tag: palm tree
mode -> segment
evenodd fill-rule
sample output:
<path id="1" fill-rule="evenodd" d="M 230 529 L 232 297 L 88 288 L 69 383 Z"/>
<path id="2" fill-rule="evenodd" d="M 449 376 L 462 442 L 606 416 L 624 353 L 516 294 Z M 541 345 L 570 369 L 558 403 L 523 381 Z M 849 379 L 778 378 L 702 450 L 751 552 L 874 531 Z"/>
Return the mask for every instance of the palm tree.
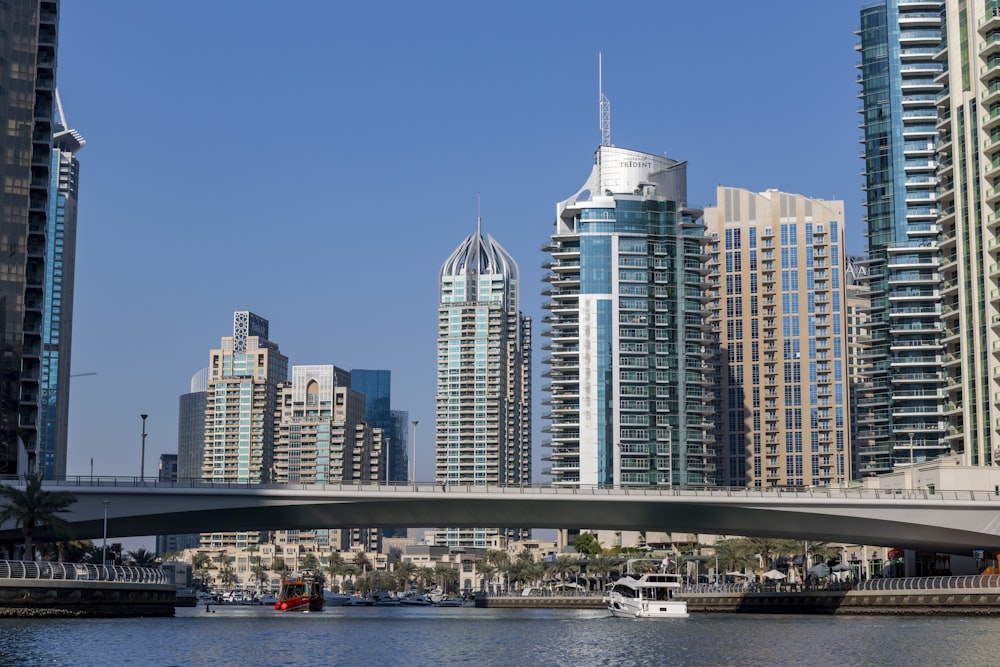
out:
<path id="1" fill-rule="evenodd" d="M 590 559 L 587 569 L 591 571 L 601 579 L 601 590 L 603 591 L 608 577 L 617 564 L 618 560 L 615 556 L 608 554 L 597 554 Z"/>
<path id="2" fill-rule="evenodd" d="M 749 538 L 749 541 L 760 557 L 762 562 L 759 566 L 766 570 L 770 569 L 773 565 L 773 558 L 781 554 L 781 552 L 785 545 L 786 540 L 775 538 Z"/>
<path id="3" fill-rule="evenodd" d="M 367 571 L 367 566 L 371 564 L 365 552 L 360 551 L 354 553 L 354 564 L 359 567 L 363 577 Z"/>
<path id="4" fill-rule="evenodd" d="M 417 566 L 413 563 L 408 561 L 400 561 L 395 564 L 394 572 L 397 580 L 398 587 L 403 590 L 408 590 L 410 587 L 410 582 L 417 570 Z"/>
<path id="5" fill-rule="evenodd" d="M 558 577 L 561 582 L 565 583 L 569 574 L 575 574 L 578 566 L 577 561 L 572 557 L 564 554 L 559 556 L 552 562 L 548 566 L 549 571 Z"/>
<path id="6" fill-rule="evenodd" d="M 259 591 L 263 590 L 263 586 L 268 580 L 267 570 L 263 566 L 258 563 L 251 567 L 251 574 L 258 590 Z"/>
<path id="7" fill-rule="evenodd" d="M 312 552 L 308 552 L 301 561 L 300 568 L 304 570 L 318 571 L 320 567 L 320 563 L 318 557 Z"/>
<path id="8" fill-rule="evenodd" d="M 492 584 L 494 577 L 497 571 L 496 567 L 487 562 L 483 562 L 477 566 L 477 570 L 481 578 L 480 581 L 480 590 L 484 590 Z"/>
<path id="9" fill-rule="evenodd" d="M 433 568 L 433 574 L 436 585 L 440 587 L 443 592 L 451 592 L 457 590 L 460 577 L 458 570 L 450 564 L 438 563 Z"/>
<path id="10" fill-rule="evenodd" d="M 283 558 L 279 557 L 274 559 L 270 569 L 281 577 L 282 577 L 290 571 L 289 566 L 285 562 Z"/>
<path id="11" fill-rule="evenodd" d="M 758 563 L 754 545 L 748 540 L 741 537 L 718 541 L 715 546 L 715 554 L 718 560 L 719 568 L 724 571 L 742 571 L 746 569 L 753 569 Z M 720 573 L 716 572 L 717 578 Z"/>
<path id="12" fill-rule="evenodd" d="M 68 492 L 51 492 L 42 489 L 42 474 L 38 474 L 26 476 L 26 485 L 24 490 L 11 486 L 0 486 L 0 496 L 3 500 L 0 510 L 0 523 L 10 520 L 23 529 L 25 559 L 34 560 L 33 538 L 36 529 L 42 526 L 47 526 L 57 533 L 69 533 L 69 524 L 57 515 L 68 511 L 69 507 L 77 501 L 76 497 Z"/>
<path id="13" fill-rule="evenodd" d="M 332 552 L 329 557 L 326 570 L 330 577 L 331 582 L 335 581 L 337 577 L 339 577 L 345 574 L 345 563 L 342 556 L 339 552 Z"/>
<path id="14" fill-rule="evenodd" d="M 151 567 L 155 565 L 157 561 L 157 555 L 153 552 L 149 551 L 144 548 L 140 548 L 136 550 L 128 552 L 128 556 L 133 565 L 140 567 Z"/>

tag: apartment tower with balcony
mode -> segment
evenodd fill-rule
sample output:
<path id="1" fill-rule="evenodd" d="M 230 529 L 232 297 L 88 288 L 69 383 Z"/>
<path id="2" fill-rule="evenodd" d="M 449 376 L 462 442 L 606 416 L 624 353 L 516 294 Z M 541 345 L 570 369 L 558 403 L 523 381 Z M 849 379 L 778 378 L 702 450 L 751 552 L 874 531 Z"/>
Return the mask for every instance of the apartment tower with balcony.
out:
<path id="1" fill-rule="evenodd" d="M 934 60 L 944 68 L 936 79 L 943 87 L 938 98 L 938 162 L 941 263 L 944 330 L 943 334 L 947 429 L 941 450 L 959 455 L 965 465 L 984 466 L 1000 464 L 1000 1 L 946 1 L 942 44 Z"/>
<path id="2" fill-rule="evenodd" d="M 49 222 L 53 166 L 52 149 L 59 0 L 10 0 L 0 4 L 0 26 L 4 27 L 0 43 L 0 115 L 5 121 L 0 138 L 0 252 L 4 258 L 0 268 L 0 413 L 0 474 L 9 476 L 45 471 L 39 464 L 39 434 L 41 419 L 43 342 L 45 313 Z"/>
<path id="3" fill-rule="evenodd" d="M 66 475 L 74 288 L 77 227 L 77 208 L 80 165 L 76 155 L 86 142 L 79 132 L 69 128 L 57 90 L 56 97 L 59 120 L 54 126 L 53 146 L 51 154 L 50 195 L 46 241 L 46 275 L 38 455 L 38 468 L 48 478 L 60 479 Z"/>
<path id="4" fill-rule="evenodd" d="M 720 354 L 717 395 L 721 411 L 718 434 L 722 446 L 720 480 L 727 486 L 775 487 L 844 484 L 849 478 L 849 389 L 845 347 L 846 291 L 843 281 L 844 202 L 818 200 L 772 190 L 760 193 L 729 187 L 717 188 L 717 206 L 705 208 L 704 221 L 709 234 L 720 243 L 711 265 L 718 268 L 718 298 L 715 304 L 719 324 Z"/>
<path id="5" fill-rule="evenodd" d="M 950 153 L 937 154 L 938 144 L 950 137 L 947 109 L 939 121 L 938 111 L 943 100 L 947 100 L 947 68 L 942 59 L 942 1 L 887 0 L 862 9 L 859 36 L 861 104 L 868 249 L 867 280 L 870 302 L 868 317 L 869 347 L 862 356 L 857 398 L 857 478 L 891 471 L 894 466 L 934 458 L 951 450 L 944 424 L 945 369 L 945 340 L 942 329 L 942 250 L 954 257 L 954 245 L 942 231 L 942 222 L 952 230 L 954 225 L 939 219 L 939 212 L 954 219 L 954 203 L 949 196 L 939 200 L 939 192 L 952 189 L 955 176 Z"/>
<path id="6" fill-rule="evenodd" d="M 278 403 L 275 415 L 274 478 L 275 483 L 302 484 L 353 483 L 385 482 L 386 443 L 382 429 L 365 421 L 366 403 L 364 394 L 352 389 L 352 373 L 332 365 L 294 365 L 292 369 L 292 380 L 278 385 Z M 367 551 L 377 550 L 380 543 L 380 531 L 373 529 L 343 530 L 318 527 L 308 530 L 282 530 L 275 533 L 275 544 L 322 551 L 330 548 L 344 550 L 361 546 Z"/>
<path id="7" fill-rule="evenodd" d="M 699 210 L 686 207 L 686 163 L 660 156 L 611 146 L 607 135 L 596 153 L 591 175 L 577 193 L 557 204 L 555 227 L 543 251 L 548 253 L 546 283 L 546 366 L 546 472 L 556 486 L 631 487 L 666 487 L 714 484 L 716 479 L 713 394 L 713 360 L 717 344 L 711 332 L 708 282 L 708 240 Z"/>
<path id="8" fill-rule="evenodd" d="M 288 378 L 288 358 L 281 354 L 277 344 L 268 339 L 269 325 L 267 320 L 249 311 L 236 311 L 233 320 L 233 334 L 222 338 L 220 348 L 210 351 L 205 414 L 205 438 L 201 476 L 205 481 L 247 484 L 266 483 L 272 481 L 277 386 Z M 255 532 L 202 534 L 202 547 L 246 546 L 257 542 L 259 534 Z"/>
<path id="9" fill-rule="evenodd" d="M 439 272 L 438 366 L 437 367 L 435 482 L 442 485 L 515 486 L 531 483 L 531 320 L 519 311 L 519 269 L 513 258 L 491 235 L 483 235 L 479 221 L 475 233 L 468 236 L 444 262 Z M 498 534 L 513 540 L 530 536 L 526 529 L 451 528 L 438 530 L 434 539 L 438 545 L 484 547 Z"/>

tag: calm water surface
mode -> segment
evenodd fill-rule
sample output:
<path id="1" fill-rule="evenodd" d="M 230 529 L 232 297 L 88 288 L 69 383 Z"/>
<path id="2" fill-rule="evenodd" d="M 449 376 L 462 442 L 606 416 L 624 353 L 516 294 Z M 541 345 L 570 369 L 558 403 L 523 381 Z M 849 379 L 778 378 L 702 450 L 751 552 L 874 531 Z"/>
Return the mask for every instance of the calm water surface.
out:
<path id="1" fill-rule="evenodd" d="M 7 667 L 54 665 L 106 666 L 118 665 L 242 667 L 264 665 L 441 667 L 458 664 L 509 667 L 544 665 L 635 667 L 669 665 L 907 666 L 991 666 L 1000 664 L 1000 619 L 969 617 L 930 618 L 912 617 L 842 617 L 694 614 L 688 619 L 652 620 L 611 619 L 604 611 L 560 610 L 495 610 L 468 608 L 334 608 L 311 614 L 280 614 L 267 607 L 217 607 L 213 614 L 201 608 L 179 610 L 173 619 L 84 619 L 0 620 L 0 665 Z"/>

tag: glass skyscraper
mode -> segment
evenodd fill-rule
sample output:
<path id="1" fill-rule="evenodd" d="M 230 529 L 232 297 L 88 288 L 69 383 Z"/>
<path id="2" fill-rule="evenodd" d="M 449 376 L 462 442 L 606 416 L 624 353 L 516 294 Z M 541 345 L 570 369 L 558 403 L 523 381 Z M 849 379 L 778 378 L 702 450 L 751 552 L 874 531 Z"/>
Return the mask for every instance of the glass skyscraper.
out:
<path id="1" fill-rule="evenodd" d="M 681 486 L 714 484 L 716 477 L 715 423 L 712 399 L 714 342 L 709 325 L 708 242 L 700 211 L 686 207 L 686 162 L 603 144 L 596 152 L 592 174 L 577 193 L 557 205 L 555 229 L 544 251 L 549 253 L 545 310 L 547 384 L 547 473 L 560 486 Z"/>
<path id="2" fill-rule="evenodd" d="M 391 370 L 376 370 L 354 369 L 350 372 L 351 380 L 351 388 L 365 396 L 366 404 L 365 421 L 382 430 L 387 443 L 388 455 L 389 481 L 401 482 L 407 481 L 408 471 L 408 461 L 406 441 L 405 415 L 403 419 L 403 429 L 399 429 L 400 424 L 391 407 Z"/>
<path id="3" fill-rule="evenodd" d="M 85 145 L 85 141 L 77 131 L 69 128 L 59 103 L 60 123 L 56 124 L 51 157 L 50 195 L 46 241 L 46 273 L 38 457 L 38 468 L 48 478 L 63 478 L 66 472 L 73 310 L 79 169 L 76 153 Z"/>
<path id="4" fill-rule="evenodd" d="M 519 270 L 513 258 L 489 235 L 484 237 L 478 227 L 476 233 L 467 237 L 442 265 L 439 276 L 439 308 L 435 480 L 442 485 L 508 486 L 531 483 L 530 320 L 519 311 Z M 486 547 L 490 536 L 500 534 L 517 540 L 530 534 L 525 529 L 450 529 L 437 531 L 436 543 L 452 546 Z"/>
<path id="5" fill-rule="evenodd" d="M 942 1 L 887 0 L 862 9 L 859 36 L 861 100 L 868 250 L 867 282 L 870 301 L 867 350 L 862 355 L 857 399 L 857 477 L 887 472 L 895 465 L 933 458 L 952 450 L 945 437 L 944 392 L 945 339 L 942 330 L 942 248 L 949 244 L 954 257 L 953 236 L 940 236 L 943 222 L 954 218 L 954 204 L 949 197 L 939 202 L 939 192 L 950 189 L 954 176 L 951 153 L 936 154 L 939 142 L 947 144 L 949 113 L 938 119 L 939 104 L 947 98 L 947 68 L 942 61 Z"/>
<path id="6" fill-rule="evenodd" d="M 0 471 L 2 475 L 15 475 L 39 470 L 38 460 L 45 299 L 47 237 L 53 164 L 52 146 L 59 1 L 55 0 L 10 0 L 0 3 L 0 25 L 4 30 L 0 43 L 0 115 L 6 124 L 0 138 L 0 252 L 4 258 L 0 266 Z"/>

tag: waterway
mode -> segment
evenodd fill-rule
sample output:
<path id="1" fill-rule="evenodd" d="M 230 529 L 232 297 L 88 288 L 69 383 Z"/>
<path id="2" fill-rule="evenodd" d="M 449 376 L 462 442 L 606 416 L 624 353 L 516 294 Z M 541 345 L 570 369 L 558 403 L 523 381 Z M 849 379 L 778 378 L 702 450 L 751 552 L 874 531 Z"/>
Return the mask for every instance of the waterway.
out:
<path id="1" fill-rule="evenodd" d="M 612 619 L 604 611 L 452 608 L 333 608 L 314 614 L 283 614 L 266 607 L 215 607 L 212 613 L 199 608 L 177 610 L 175 618 L 136 619 L 0 619 L 0 665 L 7 667 L 137 665 L 159 667 L 247 667 L 262 665 L 444 667 L 454 665 L 501 667 L 559 666 L 658 667 L 664 665 L 700 666 L 813 665 L 904 667 L 960 665 L 966 667 L 997 665 L 997 619 L 982 617 L 849 617 L 694 614 L 688 619 L 652 620 Z"/>

